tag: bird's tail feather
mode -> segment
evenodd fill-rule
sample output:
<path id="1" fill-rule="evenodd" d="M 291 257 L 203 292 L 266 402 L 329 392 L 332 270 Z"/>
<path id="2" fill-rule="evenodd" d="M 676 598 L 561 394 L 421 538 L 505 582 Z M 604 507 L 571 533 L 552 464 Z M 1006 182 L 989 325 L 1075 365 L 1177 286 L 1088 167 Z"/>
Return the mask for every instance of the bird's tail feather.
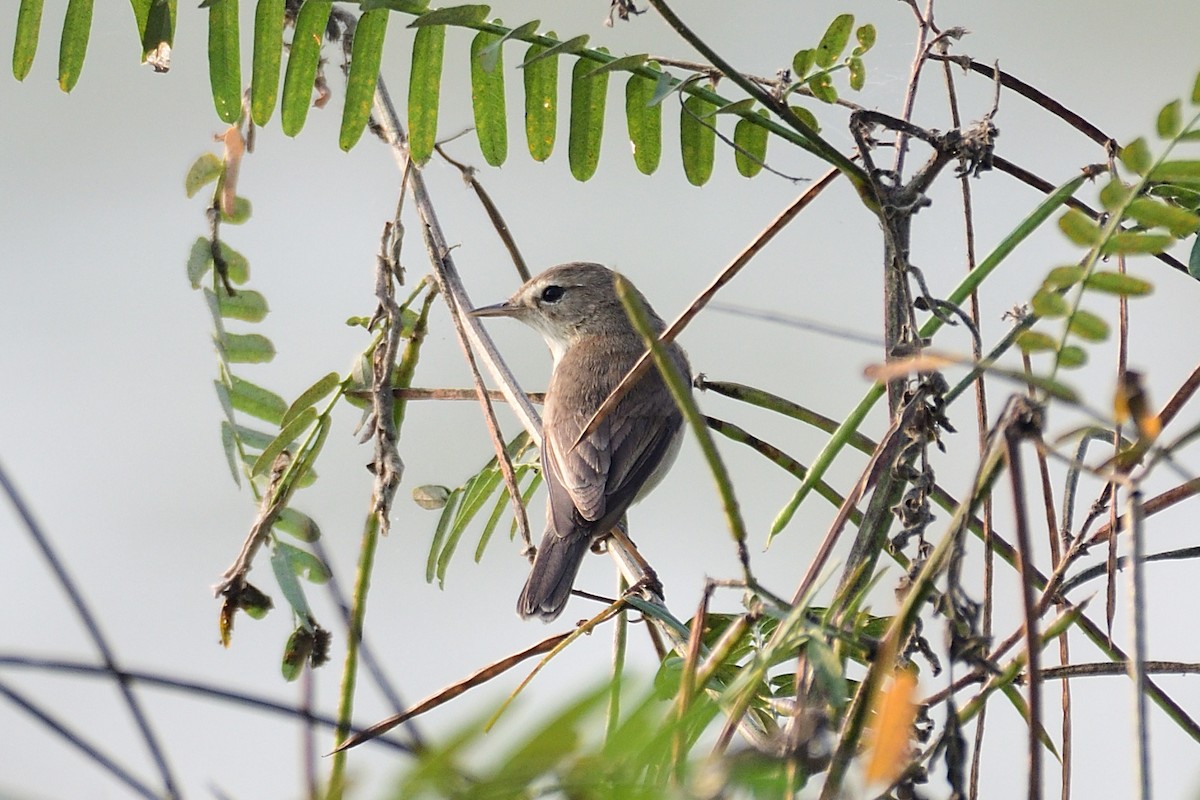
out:
<path id="1" fill-rule="evenodd" d="M 577 531 L 572 535 L 561 537 L 550 532 L 543 538 L 528 578 L 518 600 L 517 609 L 519 615 L 523 618 L 537 616 L 548 623 L 559 616 L 567 603 L 576 575 L 589 548 L 590 538 L 584 531 Z"/>

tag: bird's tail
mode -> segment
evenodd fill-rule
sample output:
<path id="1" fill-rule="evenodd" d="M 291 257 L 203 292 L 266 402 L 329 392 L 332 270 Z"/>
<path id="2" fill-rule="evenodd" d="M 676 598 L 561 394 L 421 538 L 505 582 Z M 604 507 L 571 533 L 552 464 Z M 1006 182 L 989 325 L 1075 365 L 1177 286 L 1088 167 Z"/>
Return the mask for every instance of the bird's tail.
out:
<path id="1" fill-rule="evenodd" d="M 517 611 L 522 618 L 537 616 L 547 623 L 558 617 L 564 609 L 583 559 L 589 548 L 590 538 L 585 531 L 578 530 L 563 538 L 548 530 L 540 545 L 528 578 L 518 600 Z"/>

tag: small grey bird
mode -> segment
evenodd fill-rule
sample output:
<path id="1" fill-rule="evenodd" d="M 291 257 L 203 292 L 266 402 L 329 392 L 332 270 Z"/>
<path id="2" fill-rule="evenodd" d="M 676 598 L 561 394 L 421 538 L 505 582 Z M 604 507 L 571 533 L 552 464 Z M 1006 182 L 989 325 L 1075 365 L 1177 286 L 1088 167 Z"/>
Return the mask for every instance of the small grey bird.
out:
<path id="1" fill-rule="evenodd" d="M 555 360 L 545 402 L 541 456 L 543 476 L 549 492 L 546 530 L 516 609 L 521 616 L 553 620 L 562 612 L 585 554 L 593 541 L 608 534 L 622 519 L 629 505 L 649 492 L 661 480 L 676 457 L 682 437 L 682 416 L 657 370 L 652 369 L 636 382 L 590 436 L 571 449 L 590 418 L 646 349 L 643 338 L 635 331 L 614 289 L 615 273 L 599 264 L 574 262 L 553 267 L 528 281 L 505 302 L 471 311 L 476 317 L 513 317 L 541 332 Z M 691 376 L 685 352 L 672 342 L 667 349 L 684 376 Z M 661 334 L 666 326 L 638 293 L 648 311 L 654 332 Z"/>

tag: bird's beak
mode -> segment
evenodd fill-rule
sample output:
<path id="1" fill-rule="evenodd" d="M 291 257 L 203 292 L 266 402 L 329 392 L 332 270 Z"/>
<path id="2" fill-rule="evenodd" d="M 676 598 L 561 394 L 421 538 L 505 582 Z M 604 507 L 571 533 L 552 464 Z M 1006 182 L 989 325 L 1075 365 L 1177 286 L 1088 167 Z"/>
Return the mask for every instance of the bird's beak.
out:
<path id="1" fill-rule="evenodd" d="M 521 307 L 506 301 L 501 303 L 473 309 L 469 312 L 472 317 L 517 317 L 521 312 Z"/>

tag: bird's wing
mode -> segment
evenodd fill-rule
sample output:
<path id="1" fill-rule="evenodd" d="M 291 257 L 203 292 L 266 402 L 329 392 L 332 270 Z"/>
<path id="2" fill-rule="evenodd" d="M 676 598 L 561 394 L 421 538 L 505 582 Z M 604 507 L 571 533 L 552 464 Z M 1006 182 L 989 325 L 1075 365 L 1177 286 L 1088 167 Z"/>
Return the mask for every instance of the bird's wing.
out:
<path id="1" fill-rule="evenodd" d="M 659 465 L 668 451 L 681 423 L 681 418 L 672 400 L 661 389 L 661 379 L 656 372 L 650 372 L 630 390 L 594 432 L 572 449 L 580 432 L 607 395 L 606 391 L 588 396 L 582 388 L 564 385 L 554 386 L 547 403 L 543 461 L 550 498 L 549 512 L 551 527 L 564 536 L 571 527 L 598 523 L 615 524 Z M 607 387 L 616 383 L 636 358 L 618 359 L 592 368 L 609 370 L 612 380 L 599 382 Z"/>

